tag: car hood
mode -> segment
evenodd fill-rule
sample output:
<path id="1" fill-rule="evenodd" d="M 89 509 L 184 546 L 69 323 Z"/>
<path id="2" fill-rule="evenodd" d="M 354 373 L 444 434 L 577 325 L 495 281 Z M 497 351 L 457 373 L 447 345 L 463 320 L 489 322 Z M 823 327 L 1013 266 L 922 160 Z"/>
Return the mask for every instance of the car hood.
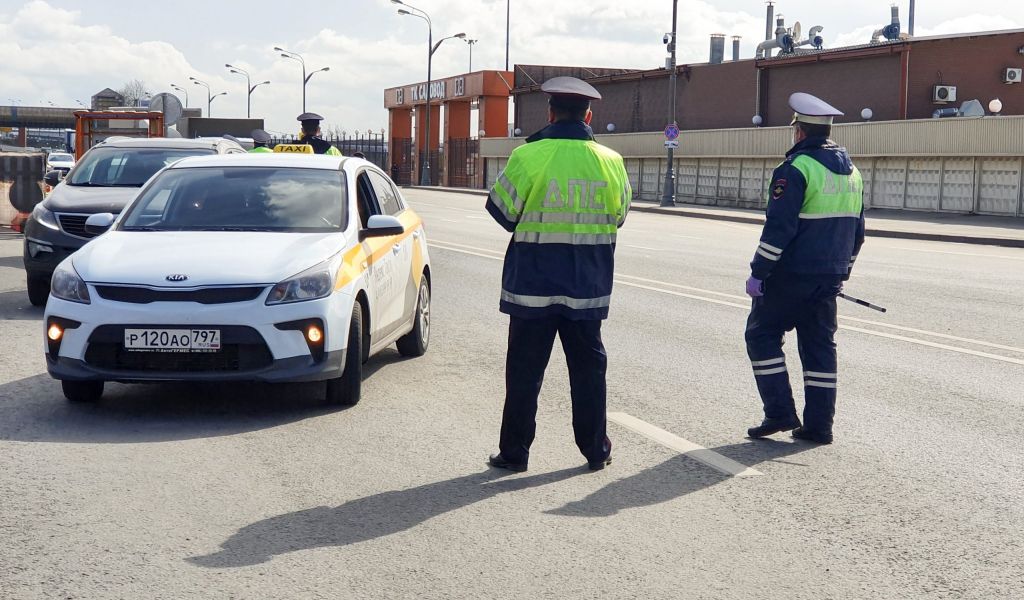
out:
<path id="1" fill-rule="evenodd" d="M 117 215 L 138 193 L 141 187 L 105 187 L 71 186 L 66 183 L 61 183 L 55 187 L 45 201 L 44 206 L 54 212 L 84 213 L 88 214 L 109 212 Z"/>
<path id="2" fill-rule="evenodd" d="M 91 283 L 116 283 L 168 287 L 190 287 L 210 285 L 271 284 L 284 280 L 331 257 L 344 248 L 344 233 L 213 232 L 181 231 L 156 232 L 118 231 L 114 230 L 95 238 L 73 256 L 74 267 L 84 280 Z M 178 282 L 167 281 L 169 275 L 185 275 L 188 279 Z"/>

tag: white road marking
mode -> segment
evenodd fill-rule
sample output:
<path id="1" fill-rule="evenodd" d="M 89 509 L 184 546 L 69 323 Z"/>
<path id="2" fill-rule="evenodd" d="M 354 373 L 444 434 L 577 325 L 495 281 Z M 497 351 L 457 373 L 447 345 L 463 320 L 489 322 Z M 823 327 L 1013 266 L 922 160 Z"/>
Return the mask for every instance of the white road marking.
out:
<path id="1" fill-rule="evenodd" d="M 415 201 L 411 203 L 414 209 L 422 206 L 434 209 L 454 210 L 457 211 L 475 213 L 479 214 L 480 212 L 484 211 L 483 204 L 485 198 L 481 197 L 481 209 L 467 209 L 459 207 L 444 205 L 439 205 L 426 203 L 419 201 Z"/>
<path id="2" fill-rule="evenodd" d="M 610 412 L 607 416 L 609 420 L 691 458 L 722 473 L 734 477 L 750 477 L 763 475 L 763 473 L 706 448 L 689 441 L 625 413 L 617 412 Z"/>
<path id="3" fill-rule="evenodd" d="M 1015 260 L 1024 260 L 1024 256 L 1017 256 L 997 255 L 978 253 L 948 251 L 914 248 L 902 246 L 892 246 L 893 249 L 910 251 L 928 253 L 932 253 L 976 257 Z"/>
<path id="4" fill-rule="evenodd" d="M 660 252 L 668 252 L 668 250 L 666 249 L 641 246 L 625 244 L 619 244 L 620 246 L 628 248 Z"/>
<path id="5" fill-rule="evenodd" d="M 750 306 L 748 298 L 742 296 L 727 294 L 622 274 L 618 274 L 614 283 L 640 289 L 727 306 L 749 310 Z M 838 328 L 923 346 L 941 349 L 1014 364 L 1024 365 L 1024 360 L 925 340 L 841 324 Z M 840 319 L 869 324 L 936 337 L 1021 353 L 1024 349 L 965 338 L 850 317 L 839 317 Z M 500 254 L 491 250 L 447 242 L 440 244 L 436 240 L 429 243 L 440 248 L 495 260 L 504 260 Z M 660 285 L 746 301 L 742 304 L 719 299 L 706 297 L 629 281 L 622 278 L 653 283 Z M 485 252 L 494 254 L 480 254 Z"/>
<path id="6" fill-rule="evenodd" d="M 475 220 L 484 220 L 488 217 L 481 216 L 468 215 L 464 218 L 468 219 Z"/>

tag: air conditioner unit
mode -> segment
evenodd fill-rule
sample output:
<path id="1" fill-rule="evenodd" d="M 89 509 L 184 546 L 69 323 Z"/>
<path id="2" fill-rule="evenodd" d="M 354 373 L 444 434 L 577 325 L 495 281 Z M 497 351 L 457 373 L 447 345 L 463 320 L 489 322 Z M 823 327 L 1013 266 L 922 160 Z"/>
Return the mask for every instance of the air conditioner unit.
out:
<path id="1" fill-rule="evenodd" d="M 933 89 L 933 102 L 938 103 L 942 103 L 955 102 L 957 98 L 957 90 L 956 86 L 942 85 L 936 85 Z"/>
<path id="2" fill-rule="evenodd" d="M 1009 84 L 1015 83 L 1019 83 L 1022 81 L 1022 77 L 1024 77 L 1024 69 L 1018 68 L 1006 68 L 1004 72 L 1003 82 Z"/>

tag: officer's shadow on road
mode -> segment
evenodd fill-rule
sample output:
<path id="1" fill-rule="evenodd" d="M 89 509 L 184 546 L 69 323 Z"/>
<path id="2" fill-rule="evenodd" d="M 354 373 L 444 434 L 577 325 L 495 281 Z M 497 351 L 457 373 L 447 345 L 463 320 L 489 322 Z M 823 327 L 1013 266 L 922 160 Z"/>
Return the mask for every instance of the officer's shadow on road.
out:
<path id="1" fill-rule="evenodd" d="M 187 562 L 204 567 L 218 569 L 255 565 L 285 553 L 322 547 L 344 546 L 375 539 L 410 529 L 432 518 L 499 495 L 558 482 L 586 472 L 578 467 L 523 477 L 503 478 L 507 473 L 495 469 L 403 490 L 389 491 L 349 501 L 336 507 L 322 506 L 276 516 L 245 526 L 223 543 L 220 550 L 212 554 L 187 558 Z"/>
<path id="2" fill-rule="evenodd" d="M 106 394 L 96 403 L 71 403 L 64 399 L 59 383 L 44 373 L 0 385 L 0 441 L 80 443 L 144 443 L 217 437 L 265 429 L 348 410 L 325 403 L 323 383 L 293 384 L 269 384 L 247 383 L 107 384 Z M 396 352 L 382 352 L 364 365 L 364 382 L 378 371 L 404 359 Z"/>
<path id="3" fill-rule="evenodd" d="M 15 290 L 13 291 L 0 292 L 0 322 L 5 321 L 28 321 L 33 320 L 38 321 L 42 320 L 44 311 L 43 307 L 35 307 L 30 304 L 28 297 L 27 292 L 23 290 Z"/>

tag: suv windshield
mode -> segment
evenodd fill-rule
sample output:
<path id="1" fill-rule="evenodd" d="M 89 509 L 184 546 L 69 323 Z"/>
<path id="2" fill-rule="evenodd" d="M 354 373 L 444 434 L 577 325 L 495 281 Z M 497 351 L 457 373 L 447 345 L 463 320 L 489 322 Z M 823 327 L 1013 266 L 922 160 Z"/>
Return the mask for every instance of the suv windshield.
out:
<path id="1" fill-rule="evenodd" d="M 61 153 L 50 153 L 47 158 L 51 161 L 58 161 L 65 162 L 72 161 L 73 157 L 69 154 Z"/>
<path id="2" fill-rule="evenodd" d="M 94 186 L 118 186 L 139 187 L 161 168 L 185 157 L 212 154 L 213 150 L 199 148 L 193 149 L 130 148 L 98 147 L 89 151 L 78 164 L 67 181 L 69 185 Z"/>
<path id="3" fill-rule="evenodd" d="M 348 223 L 346 186 L 343 173 L 334 170 L 266 167 L 233 167 L 223 168 L 197 167 L 167 170 L 154 180 L 129 208 L 118 229 L 125 231 L 259 231 L 326 232 L 343 231 Z"/>

